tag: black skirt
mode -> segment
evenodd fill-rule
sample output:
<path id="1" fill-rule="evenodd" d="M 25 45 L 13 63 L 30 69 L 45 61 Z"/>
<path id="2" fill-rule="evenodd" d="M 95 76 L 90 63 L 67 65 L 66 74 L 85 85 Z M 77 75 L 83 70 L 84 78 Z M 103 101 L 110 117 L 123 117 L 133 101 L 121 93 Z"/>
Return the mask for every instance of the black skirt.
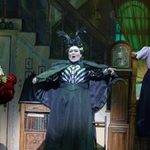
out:
<path id="1" fill-rule="evenodd" d="M 138 136 L 146 137 L 150 137 L 150 69 L 148 69 L 143 79 L 142 84 L 140 96 L 139 102 L 138 100 L 137 104 L 137 132 Z"/>
<path id="2" fill-rule="evenodd" d="M 56 94 L 52 95 L 55 100 L 51 105 L 51 110 L 49 118 L 49 124 L 47 130 L 46 138 L 45 143 L 45 149 L 43 150 L 94 150 L 94 127 L 92 123 L 93 121 L 93 116 L 90 101 L 90 96 L 88 92 L 88 88 L 84 87 L 84 88 L 77 85 L 69 85 L 71 86 L 66 86 L 60 87 Z"/>

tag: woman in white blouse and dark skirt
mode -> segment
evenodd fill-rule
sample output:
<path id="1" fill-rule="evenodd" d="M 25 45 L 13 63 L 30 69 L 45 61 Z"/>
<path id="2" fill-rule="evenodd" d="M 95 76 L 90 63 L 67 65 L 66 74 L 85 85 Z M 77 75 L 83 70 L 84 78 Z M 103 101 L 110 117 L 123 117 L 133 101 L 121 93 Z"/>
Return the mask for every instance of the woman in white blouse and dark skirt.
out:
<path id="1" fill-rule="evenodd" d="M 147 71 L 144 76 L 142 83 L 141 91 L 140 96 L 137 107 L 137 132 L 139 136 L 146 137 L 150 137 L 150 47 L 146 47 L 146 46 L 137 52 L 133 52 L 132 55 L 133 58 L 146 60 L 147 66 Z"/>

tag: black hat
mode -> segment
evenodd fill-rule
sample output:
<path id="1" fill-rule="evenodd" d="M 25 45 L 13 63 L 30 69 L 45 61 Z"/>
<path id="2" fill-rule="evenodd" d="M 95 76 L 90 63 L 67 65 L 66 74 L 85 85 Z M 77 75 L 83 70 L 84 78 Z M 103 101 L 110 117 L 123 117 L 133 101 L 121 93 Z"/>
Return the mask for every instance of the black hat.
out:
<path id="1" fill-rule="evenodd" d="M 59 37 L 63 37 L 64 38 L 64 42 L 68 47 L 75 46 L 82 47 L 83 46 L 80 36 L 81 34 L 86 33 L 85 27 L 83 27 L 78 30 L 77 31 L 75 34 L 75 37 L 73 38 L 71 38 L 68 34 L 63 31 L 57 31 L 57 33 Z"/>

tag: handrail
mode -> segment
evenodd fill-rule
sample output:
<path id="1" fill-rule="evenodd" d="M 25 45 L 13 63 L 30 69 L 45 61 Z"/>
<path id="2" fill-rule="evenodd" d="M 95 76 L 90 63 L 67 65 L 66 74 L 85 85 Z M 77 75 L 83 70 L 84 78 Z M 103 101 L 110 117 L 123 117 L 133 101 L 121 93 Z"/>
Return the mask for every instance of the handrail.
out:
<path id="1" fill-rule="evenodd" d="M 96 39 L 101 42 L 105 44 L 106 43 L 110 44 L 109 43 L 110 39 L 109 41 L 106 37 L 106 35 L 103 35 L 105 34 L 101 32 L 101 33 L 88 21 L 82 16 L 81 15 L 70 3 L 64 0 L 53 0 L 52 3 L 56 3 L 63 8 L 68 12 L 70 12 L 67 14 L 70 14 L 76 19 L 82 23 L 82 24 L 86 26 L 86 27 L 95 39 Z"/>

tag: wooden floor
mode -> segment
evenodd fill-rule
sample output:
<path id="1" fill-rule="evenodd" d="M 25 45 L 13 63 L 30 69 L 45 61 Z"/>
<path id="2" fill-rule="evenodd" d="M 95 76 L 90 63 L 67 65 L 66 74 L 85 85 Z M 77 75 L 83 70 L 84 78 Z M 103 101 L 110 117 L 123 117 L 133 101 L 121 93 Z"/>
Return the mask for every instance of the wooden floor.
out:
<path id="1" fill-rule="evenodd" d="M 135 145 L 135 150 L 150 150 L 150 138 L 136 137 L 135 142 L 136 140 Z"/>
<path id="2" fill-rule="evenodd" d="M 150 150 L 150 138 L 136 137 L 135 140 L 135 149 L 133 150 Z M 97 149 L 95 150 L 105 150 L 105 148 L 99 145 L 97 145 Z"/>

